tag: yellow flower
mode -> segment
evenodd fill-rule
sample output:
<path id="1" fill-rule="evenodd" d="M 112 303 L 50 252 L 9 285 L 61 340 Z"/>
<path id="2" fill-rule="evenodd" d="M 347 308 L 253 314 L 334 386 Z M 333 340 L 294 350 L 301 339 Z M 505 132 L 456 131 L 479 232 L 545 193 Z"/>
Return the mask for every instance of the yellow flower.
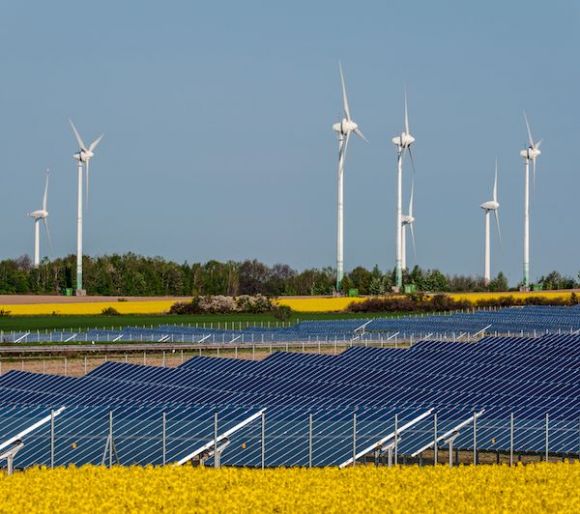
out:
<path id="1" fill-rule="evenodd" d="M 413 466 L 388 468 L 363 465 L 343 470 L 334 468 L 312 469 L 279 469 L 257 470 L 234 468 L 211 469 L 169 466 L 160 468 L 146 467 L 115 467 L 111 469 L 93 466 L 48 469 L 35 468 L 10 476 L 0 475 L 0 513 L 122 513 L 195 512 L 236 513 L 243 512 L 318 513 L 412 512 L 416 513 L 481 512 L 538 513 L 543 512 L 580 513 L 580 463 L 561 463 L 553 464 L 539 463 L 512 467 L 502 466 L 419 467 Z"/>

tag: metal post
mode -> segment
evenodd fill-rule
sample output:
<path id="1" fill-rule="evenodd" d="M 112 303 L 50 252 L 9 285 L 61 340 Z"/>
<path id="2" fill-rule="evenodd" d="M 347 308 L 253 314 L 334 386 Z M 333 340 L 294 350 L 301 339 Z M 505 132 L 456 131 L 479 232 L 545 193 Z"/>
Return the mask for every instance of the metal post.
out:
<path id="1" fill-rule="evenodd" d="M 220 463 L 220 459 L 217 455 L 218 449 L 218 414 L 216 411 L 214 414 L 214 466 L 215 468 L 219 468 Z"/>
<path id="2" fill-rule="evenodd" d="M 357 419 L 356 412 L 354 412 L 353 415 L 353 431 L 352 438 L 353 436 L 352 443 L 352 461 L 353 468 L 356 464 L 356 433 Z"/>
<path id="3" fill-rule="evenodd" d="M 51 410 L 50 429 L 50 467 L 54 469 L 55 459 L 55 419 L 54 412 L 55 411 Z"/>
<path id="4" fill-rule="evenodd" d="M 438 450 L 437 439 L 438 435 L 437 434 L 438 430 L 437 425 L 437 413 L 434 413 L 433 421 L 434 437 L 433 442 L 434 448 L 433 446 L 434 452 L 434 466 L 437 464 L 438 460 Z"/>
<path id="5" fill-rule="evenodd" d="M 312 469 L 313 459 L 313 416 L 311 412 L 309 415 L 308 442 L 308 467 Z"/>
<path id="6" fill-rule="evenodd" d="M 86 376 L 87 372 L 87 357 L 85 354 L 84 359 L 84 373 Z"/>
<path id="7" fill-rule="evenodd" d="M 394 452 L 394 464 L 397 465 L 398 463 L 398 416 L 396 413 L 394 416 L 394 448 L 393 446 Z"/>
<path id="8" fill-rule="evenodd" d="M 164 411 L 162 414 L 162 465 L 166 465 L 166 414 Z"/>
<path id="9" fill-rule="evenodd" d="M 448 445 L 449 459 L 449 467 L 453 467 L 453 439 L 452 437 L 449 441 Z"/>
<path id="10" fill-rule="evenodd" d="M 112 468 L 113 458 L 113 412 L 109 410 L 109 468 Z"/>
<path id="11" fill-rule="evenodd" d="M 514 412 L 510 413 L 510 466 L 513 466 L 514 450 L 514 417 L 513 413 Z"/>
<path id="12" fill-rule="evenodd" d="M 545 459 L 547 463 L 549 459 L 549 415 L 550 414 L 546 413 L 545 418 Z"/>
<path id="13" fill-rule="evenodd" d="M 473 461 L 474 465 L 476 465 L 478 456 L 477 451 L 477 416 L 474 415 L 473 418 Z"/>
<path id="14" fill-rule="evenodd" d="M 266 425 L 265 412 L 262 412 L 261 417 L 261 467 L 263 471 L 265 468 L 265 443 L 266 445 L 265 436 L 265 431 Z"/>

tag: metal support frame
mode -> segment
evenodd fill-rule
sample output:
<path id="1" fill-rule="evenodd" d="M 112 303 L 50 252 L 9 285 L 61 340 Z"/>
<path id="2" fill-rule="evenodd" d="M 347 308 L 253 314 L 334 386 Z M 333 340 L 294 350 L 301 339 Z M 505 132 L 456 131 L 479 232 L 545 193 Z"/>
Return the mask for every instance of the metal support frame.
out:
<path id="1" fill-rule="evenodd" d="M 8 461 L 7 462 L 7 474 L 12 476 L 14 468 L 14 459 L 17 453 L 24 447 L 24 443 L 20 440 L 16 440 L 11 443 L 11 447 L 1 453 L 0 454 L 0 462 L 4 460 Z"/>
<path id="2" fill-rule="evenodd" d="M 313 415 L 311 412 L 309 415 L 308 439 L 308 467 L 311 468 L 313 467 Z"/>
<path id="3" fill-rule="evenodd" d="M 266 441 L 265 436 L 266 424 L 266 420 L 265 413 L 266 412 L 262 411 L 261 418 L 261 469 L 263 470 L 265 469 Z"/>
<path id="4" fill-rule="evenodd" d="M 203 454 L 203 453 L 216 447 L 216 445 L 225 440 L 229 443 L 229 437 L 236 432 L 240 430 L 259 418 L 266 409 L 261 409 L 243 420 L 228 430 L 216 436 L 214 431 L 214 436 L 211 440 L 180 459 L 175 463 L 178 465 L 182 465 L 193 460 Z"/>
<path id="5" fill-rule="evenodd" d="M 109 410 L 109 425 L 108 434 L 105 445 L 103 456 L 101 461 L 101 465 L 104 465 L 106 461 L 108 468 L 112 468 L 114 460 L 116 464 L 121 464 L 116 448 L 114 440 L 113 429 L 113 412 Z"/>
<path id="6" fill-rule="evenodd" d="M 352 463 L 353 467 L 356 466 L 357 453 L 356 449 L 356 445 L 357 423 L 357 419 L 356 412 L 354 412 L 353 415 L 353 420 L 352 447 Z"/>
<path id="7" fill-rule="evenodd" d="M 166 430 L 167 426 L 166 417 L 166 412 L 163 412 L 162 415 L 162 465 L 166 465 L 166 440 L 167 442 L 166 435 Z"/>
<path id="8" fill-rule="evenodd" d="M 400 434 L 409 428 L 432 414 L 433 409 L 429 409 L 429 410 L 397 428 L 395 430 L 371 445 L 368 446 L 357 452 L 350 458 L 339 465 L 339 468 L 344 468 L 352 464 L 358 459 L 372 452 L 377 449 L 385 448 L 390 441 L 395 439 L 400 439 Z"/>
<path id="9" fill-rule="evenodd" d="M 65 409 L 65 407 L 60 407 L 59 409 L 51 411 L 51 414 L 41 419 L 0 444 L 0 451 L 1 451 L 14 445 L 15 442 L 23 440 L 25 436 L 26 436 L 40 427 L 48 423 L 57 416 L 61 414 Z"/>
<path id="10" fill-rule="evenodd" d="M 465 427 L 472 423 L 474 418 L 479 418 L 485 413 L 485 409 L 478 412 L 474 412 L 473 415 L 468 418 L 457 425 L 440 436 L 436 435 L 433 441 L 425 445 L 417 450 L 410 455 L 413 457 L 417 457 L 421 453 L 426 450 L 432 447 L 436 447 L 438 443 L 442 441 L 447 444 L 448 439 Z"/>
<path id="11" fill-rule="evenodd" d="M 438 461 L 438 456 L 437 435 L 438 437 L 437 430 L 438 430 L 437 423 L 437 414 L 435 411 L 433 418 L 434 437 L 433 441 L 434 461 L 434 466 L 437 465 Z"/>
<path id="12" fill-rule="evenodd" d="M 443 440 L 444 444 L 448 445 L 449 461 L 449 467 L 453 467 L 453 448 L 454 442 L 459 435 L 460 435 L 460 431 L 454 431 L 450 436 Z"/>
<path id="13" fill-rule="evenodd" d="M 477 417 L 474 417 L 473 420 L 473 465 L 477 465 L 478 461 L 477 442 Z"/>
<path id="14" fill-rule="evenodd" d="M 510 414 L 510 463 L 509 461 L 510 466 L 513 466 L 514 462 L 514 416 L 513 412 L 511 413 Z"/>
<path id="15" fill-rule="evenodd" d="M 545 461 L 548 462 L 549 458 L 549 415 L 550 414 L 546 413 L 545 418 Z"/>

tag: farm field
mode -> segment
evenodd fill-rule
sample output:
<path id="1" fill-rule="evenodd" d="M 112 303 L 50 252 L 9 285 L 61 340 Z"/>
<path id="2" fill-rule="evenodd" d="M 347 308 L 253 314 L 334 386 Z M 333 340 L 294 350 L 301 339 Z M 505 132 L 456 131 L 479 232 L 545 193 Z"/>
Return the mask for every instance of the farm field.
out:
<path id="1" fill-rule="evenodd" d="M 223 468 L 219 470 L 169 466 L 160 468 L 118 467 L 111 469 L 99 467 L 32 469 L 9 476 L 0 476 L 0 512 L 20 513 L 39 512 L 88 512 L 92 513 L 137 512 L 286 512 L 290 513 L 335 512 L 487 512 L 536 513 L 545 512 L 574 513 L 580 511 L 580 464 L 535 464 L 510 468 L 506 466 L 486 466 L 449 468 L 445 466 L 429 467 L 378 468 L 367 466 L 339 470 L 335 468 L 258 470 Z"/>
<path id="2" fill-rule="evenodd" d="M 114 307 L 120 314 L 131 315 L 146 315 L 163 314 L 168 312 L 173 303 L 180 301 L 188 301 L 190 298 L 130 298 L 82 297 L 34 296 L 0 296 L 0 310 L 8 313 L 13 316 L 28 316 L 99 315 L 105 308 Z M 297 313 L 335 313 L 344 311 L 350 303 L 365 301 L 367 297 L 343 297 L 316 296 L 312 297 L 280 297 L 275 300 L 275 304 L 288 306 Z M 481 293 L 447 293 L 453 300 L 466 300 L 474 304 L 478 301 L 496 299 L 511 296 L 518 299 L 529 297 L 539 297 L 551 299 L 558 298 L 569 298 L 572 291 L 540 291 L 527 293 L 516 292 L 500 293 L 485 292 Z"/>
<path id="3" fill-rule="evenodd" d="M 99 313 L 87 315 L 78 314 L 62 315 L 20 315 L 0 316 L 0 330 L 6 331 L 31 330 L 54 330 L 76 328 L 102 328 L 149 325 L 178 324 L 191 324 L 221 326 L 242 323 L 242 326 L 269 322 L 273 325 L 281 322 L 270 314 L 223 314 L 171 315 L 164 314 L 156 315 L 150 315 L 128 314 L 116 316 L 105 316 Z M 398 313 L 360 313 L 308 312 L 306 313 L 294 313 L 290 319 L 290 323 L 305 320 L 354 319 L 376 317 L 385 317 L 398 315 Z"/>

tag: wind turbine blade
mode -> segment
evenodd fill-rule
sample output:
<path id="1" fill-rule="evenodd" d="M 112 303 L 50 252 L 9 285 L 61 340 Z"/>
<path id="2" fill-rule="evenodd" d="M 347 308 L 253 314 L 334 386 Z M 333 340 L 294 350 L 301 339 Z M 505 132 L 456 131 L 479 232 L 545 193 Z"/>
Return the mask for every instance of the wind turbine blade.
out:
<path id="1" fill-rule="evenodd" d="M 71 119 L 69 119 L 69 122 L 72 128 L 77 141 L 77 142 L 82 150 L 87 151 L 87 149 L 80 135 Z"/>
<path id="2" fill-rule="evenodd" d="M 495 209 L 494 211 L 496 222 L 498 233 L 499 241 L 501 246 L 503 246 L 502 243 L 502 239 L 500 226 L 498 209 Z"/>
<path id="3" fill-rule="evenodd" d="M 415 167 L 413 155 L 410 145 L 405 149 L 408 151 L 410 158 L 412 170 L 413 176 L 415 175 Z"/>
<path id="4" fill-rule="evenodd" d="M 497 202 L 497 190 L 498 170 L 498 165 L 497 160 L 496 158 L 495 169 L 495 176 L 493 190 L 493 201 Z"/>
<path id="5" fill-rule="evenodd" d="M 404 97 L 404 116 L 405 130 L 406 134 L 410 134 L 409 124 L 408 115 L 407 96 L 406 90 L 405 88 Z"/>
<path id="6" fill-rule="evenodd" d="M 413 217 L 413 213 L 414 195 L 414 179 L 412 182 L 410 198 L 409 205 L 408 213 L 410 217 Z"/>
<path id="7" fill-rule="evenodd" d="M 533 139 L 530 127 L 527 116 L 526 112 L 525 111 L 523 112 L 527 129 L 529 140 L 529 145 L 533 147 L 534 145 Z"/>
<path id="8" fill-rule="evenodd" d="M 357 136 L 358 136 L 367 143 L 368 143 L 368 141 L 367 139 L 359 128 L 357 127 L 354 131 Z"/>
<path id="9" fill-rule="evenodd" d="M 98 138 L 91 143 L 89 147 L 89 151 L 94 151 L 94 150 L 100 142 L 104 136 L 104 134 L 101 134 Z"/>
<path id="10" fill-rule="evenodd" d="M 50 253 L 51 257 L 54 253 L 52 241 L 49 229 L 48 223 L 46 218 L 43 218 L 43 222 L 46 230 L 48 242 L 49 242 Z"/>
<path id="11" fill-rule="evenodd" d="M 414 231 L 414 223 L 410 223 L 409 226 L 411 234 L 413 250 L 415 259 L 416 261 L 416 255 L 417 257 L 416 250 L 416 245 Z"/>
<path id="12" fill-rule="evenodd" d="M 346 88 L 343 74 L 342 65 L 339 61 L 339 68 L 341 81 L 343 100 L 343 104 L 344 114 L 346 118 L 347 118 L 350 122 L 351 118 L 346 90 Z"/>
<path id="13" fill-rule="evenodd" d="M 350 137 L 350 133 L 351 132 L 347 133 L 344 139 L 343 154 L 343 158 L 346 158 L 346 153 L 348 144 Z"/>
<path id="14" fill-rule="evenodd" d="M 47 209 L 47 202 L 48 190 L 49 174 L 49 170 L 47 170 L 46 173 L 45 187 L 44 192 L 42 206 L 42 208 L 45 212 Z"/>

